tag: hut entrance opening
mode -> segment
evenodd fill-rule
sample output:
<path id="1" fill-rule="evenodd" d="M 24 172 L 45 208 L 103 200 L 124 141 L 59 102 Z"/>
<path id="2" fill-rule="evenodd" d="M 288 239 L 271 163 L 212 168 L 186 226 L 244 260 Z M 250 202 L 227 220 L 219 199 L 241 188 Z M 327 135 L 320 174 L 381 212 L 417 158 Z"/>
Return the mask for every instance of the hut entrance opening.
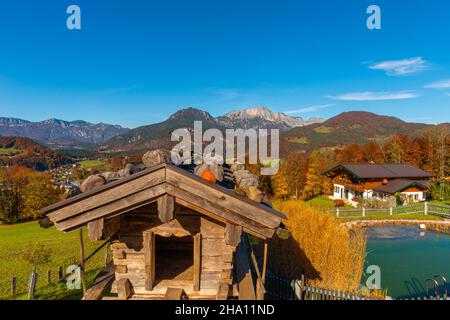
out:
<path id="1" fill-rule="evenodd" d="M 193 257 L 194 253 L 194 241 L 192 236 L 176 237 L 177 236 L 165 237 L 156 235 L 155 240 L 155 276 L 156 284 L 165 280 L 176 280 L 193 282 L 194 276 L 194 261 Z"/>

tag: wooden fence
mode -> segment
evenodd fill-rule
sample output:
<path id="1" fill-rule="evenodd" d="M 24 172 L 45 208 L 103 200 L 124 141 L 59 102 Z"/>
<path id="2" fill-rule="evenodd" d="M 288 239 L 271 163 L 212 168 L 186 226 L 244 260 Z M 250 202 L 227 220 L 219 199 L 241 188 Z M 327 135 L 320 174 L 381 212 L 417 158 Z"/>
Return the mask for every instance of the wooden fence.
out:
<path id="1" fill-rule="evenodd" d="M 40 287 L 43 287 L 54 283 L 58 283 L 64 280 L 64 276 L 63 267 L 58 267 L 58 270 L 49 270 L 44 273 L 38 273 L 35 269 L 27 276 L 18 277 L 14 276 L 9 282 L 1 283 L 0 286 L 0 296 L 8 298 L 14 298 L 18 295 L 26 294 L 29 299 L 34 299 L 36 290 Z"/>
<path id="2" fill-rule="evenodd" d="M 304 276 L 299 280 L 291 280 L 280 276 L 268 270 L 266 276 L 266 299 L 273 300 L 371 300 L 371 297 L 366 297 L 353 293 L 349 293 L 338 291 L 330 290 L 322 288 L 314 287 L 308 285 Z"/>
<path id="3" fill-rule="evenodd" d="M 406 216 L 415 214 L 432 215 L 439 216 L 445 218 L 450 218 L 450 206 L 441 205 L 427 202 L 424 202 L 411 205 L 398 207 L 384 208 L 365 208 L 345 209 L 337 208 L 334 210 L 326 210 L 323 212 L 334 214 L 337 218 L 348 219 L 361 219 L 379 216 Z"/>

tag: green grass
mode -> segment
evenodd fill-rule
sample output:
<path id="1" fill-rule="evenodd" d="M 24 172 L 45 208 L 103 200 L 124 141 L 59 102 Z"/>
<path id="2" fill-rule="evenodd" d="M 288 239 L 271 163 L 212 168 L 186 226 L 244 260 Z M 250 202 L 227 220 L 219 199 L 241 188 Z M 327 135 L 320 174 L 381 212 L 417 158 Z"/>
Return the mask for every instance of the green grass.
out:
<path id="1" fill-rule="evenodd" d="M 334 200 L 331 199 L 326 196 L 322 195 L 310 200 L 306 201 L 306 203 L 313 207 L 314 207 L 321 210 L 333 210 L 335 209 L 335 205 Z"/>
<path id="2" fill-rule="evenodd" d="M 362 220 L 429 220 L 438 221 L 443 220 L 443 219 L 437 216 L 431 215 L 426 215 L 422 213 L 414 214 L 402 214 L 404 215 L 398 214 L 394 215 L 378 214 L 373 214 L 367 215 L 364 217 L 346 218 L 341 214 L 341 220 L 344 222 Z"/>
<path id="3" fill-rule="evenodd" d="M 108 165 L 108 163 L 104 161 L 98 160 L 85 160 L 78 163 L 86 170 L 90 169 L 94 169 L 101 170 L 107 169 Z"/>
<path id="4" fill-rule="evenodd" d="M 20 153 L 20 151 L 16 149 L 12 148 L 0 148 L 0 155 L 15 155 L 19 153 Z"/>
<path id="5" fill-rule="evenodd" d="M 317 133 L 322 134 L 328 134 L 332 132 L 333 132 L 333 128 L 326 126 L 321 126 L 316 128 L 313 130 Z"/>
<path id="6" fill-rule="evenodd" d="M 58 285 L 46 286 L 47 282 L 46 275 L 48 270 L 51 270 L 51 278 L 53 283 L 57 282 L 57 276 L 58 267 L 62 265 L 64 272 L 66 267 L 79 262 L 79 234 L 77 231 L 67 234 L 58 231 L 53 227 L 46 229 L 41 228 L 37 222 L 33 222 L 8 226 L 6 225 L 0 225 L 0 299 L 8 298 L 11 289 L 11 281 L 12 277 L 17 277 L 17 291 L 19 296 L 26 292 L 29 276 L 33 268 L 33 264 L 22 259 L 24 249 L 31 246 L 38 246 L 50 252 L 50 258 L 48 262 L 43 265 L 38 265 L 37 270 L 38 276 L 37 287 L 42 289 L 38 290 L 38 294 L 47 299 L 54 299 L 59 298 L 64 295 L 74 295 L 74 291 L 68 291 Z M 87 272 L 97 272 L 102 268 L 104 255 L 102 251 L 87 262 L 86 267 Z M 91 242 L 87 236 L 87 232 L 84 232 L 85 244 L 85 252 L 86 256 L 102 243 L 100 242 Z"/>

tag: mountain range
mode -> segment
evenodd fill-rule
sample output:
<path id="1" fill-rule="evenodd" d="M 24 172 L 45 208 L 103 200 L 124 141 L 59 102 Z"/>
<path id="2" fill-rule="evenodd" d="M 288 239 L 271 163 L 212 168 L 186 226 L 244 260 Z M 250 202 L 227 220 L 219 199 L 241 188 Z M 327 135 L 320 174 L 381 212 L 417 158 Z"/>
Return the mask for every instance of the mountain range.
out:
<path id="1" fill-rule="evenodd" d="M 125 152 L 130 151 L 143 151 L 149 149 L 167 147 L 176 143 L 170 141 L 171 134 L 175 129 L 182 128 L 186 128 L 192 132 L 194 121 L 202 121 L 203 129 L 216 128 L 224 132 L 227 128 L 234 129 L 239 128 L 244 129 L 255 128 L 278 129 L 284 132 L 294 128 L 302 127 L 323 122 L 325 120 L 316 118 L 306 121 L 302 118 L 298 117 L 291 117 L 279 112 L 274 112 L 264 107 L 256 108 L 233 111 L 216 118 L 207 112 L 194 108 L 189 108 L 183 109 L 170 116 L 167 120 L 160 123 L 144 126 L 131 130 L 126 133 L 112 138 L 101 145 L 101 151 Z"/>
<path id="2" fill-rule="evenodd" d="M 126 133 L 129 129 L 120 126 L 101 123 L 95 124 L 84 121 L 67 121 L 56 119 L 51 119 L 39 122 L 33 122 L 15 118 L 8 118 L 2 117 L 0 120 L 0 136 L 14 136 L 27 137 L 44 144 L 53 149 L 74 148 L 89 148 L 101 143 L 117 135 Z"/>
<path id="3" fill-rule="evenodd" d="M 171 116 L 163 122 L 137 128 L 132 130 L 116 125 L 100 123 L 95 124 L 84 121 L 67 121 L 56 119 L 51 119 L 39 122 L 35 122 L 14 118 L 0 118 L 0 136 L 13 136 L 28 137 L 53 149 L 79 149 L 92 148 L 106 143 L 106 147 L 124 147 L 128 149 L 127 145 L 136 145 L 132 148 L 151 148 L 155 145 L 159 146 L 159 142 L 155 143 L 151 140 L 170 136 L 172 131 L 181 127 L 193 127 L 193 120 L 203 120 L 205 128 L 213 127 L 222 129 L 229 128 L 259 128 L 278 129 L 285 131 L 290 129 L 324 121 L 324 120 L 316 118 L 306 121 L 300 117 L 291 117 L 285 114 L 272 111 L 264 107 L 233 111 L 216 118 L 204 111 L 193 108 L 182 109 Z"/>
<path id="4" fill-rule="evenodd" d="M 106 153 L 135 153 L 158 148 L 169 148 L 177 143 L 169 140 L 173 131 L 180 128 L 186 128 L 192 132 L 194 121 L 202 121 L 203 129 L 216 128 L 223 132 L 228 128 L 238 128 L 247 129 L 251 128 L 280 129 L 281 133 L 280 150 L 282 155 L 291 152 L 307 152 L 319 147 L 334 147 L 349 144 L 363 144 L 373 141 L 381 141 L 395 134 L 400 133 L 412 136 L 422 134 L 425 130 L 437 126 L 418 123 L 409 123 L 397 118 L 361 111 L 345 112 L 327 120 L 314 118 L 307 121 L 298 117 L 293 117 L 261 107 L 249 109 L 232 111 L 222 116 L 214 117 L 206 111 L 194 108 L 181 109 L 162 122 L 132 129 L 128 129 L 118 126 L 103 124 L 92 124 L 82 121 L 68 122 L 56 119 L 35 123 L 19 119 L 7 118 L 0 118 L 0 135 L 19 136 L 29 137 L 54 149 L 65 147 L 85 148 Z M 441 124 L 445 128 L 450 132 L 450 124 Z"/>

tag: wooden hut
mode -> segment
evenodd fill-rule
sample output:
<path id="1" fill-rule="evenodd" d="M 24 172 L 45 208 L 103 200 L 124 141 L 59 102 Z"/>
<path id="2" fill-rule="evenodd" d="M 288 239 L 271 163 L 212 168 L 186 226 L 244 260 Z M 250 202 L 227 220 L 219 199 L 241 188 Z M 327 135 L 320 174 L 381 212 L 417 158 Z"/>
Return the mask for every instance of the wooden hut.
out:
<path id="1" fill-rule="evenodd" d="M 85 291 L 85 299 L 101 299 L 104 290 L 112 281 L 112 292 L 117 293 L 120 299 L 227 299 L 231 298 L 248 299 L 263 299 L 266 255 L 264 255 L 263 270 L 259 270 L 258 263 L 246 240 L 248 234 L 263 240 L 273 237 L 285 216 L 264 204 L 252 201 L 221 185 L 210 183 L 184 169 L 168 164 L 161 164 L 53 205 L 43 210 L 49 223 L 54 224 L 59 231 L 68 232 L 87 226 L 90 240 L 104 240 L 112 247 L 113 265 L 108 274 L 96 281 L 94 286 Z M 83 271 L 85 261 L 82 241 L 80 265 Z"/>

